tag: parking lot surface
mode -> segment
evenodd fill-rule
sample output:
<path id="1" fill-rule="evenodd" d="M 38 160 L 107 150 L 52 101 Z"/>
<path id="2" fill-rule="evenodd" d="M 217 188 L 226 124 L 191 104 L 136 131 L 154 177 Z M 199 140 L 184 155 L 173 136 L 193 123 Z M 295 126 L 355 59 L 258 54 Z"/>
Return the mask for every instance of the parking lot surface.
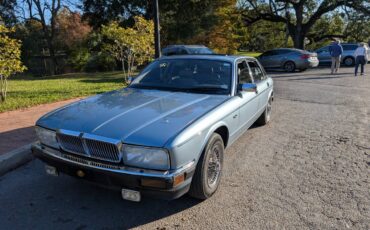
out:
<path id="1" fill-rule="evenodd" d="M 276 73 L 270 74 L 275 80 L 275 96 L 271 123 L 263 127 L 253 127 L 231 146 L 227 150 L 225 156 L 223 176 L 219 189 L 215 195 L 206 201 L 200 202 L 187 196 L 173 201 L 165 201 L 146 198 L 140 203 L 136 203 L 122 200 L 119 193 L 94 186 L 66 176 L 53 177 L 45 174 L 43 164 L 35 160 L 18 169 L 0 177 L 0 216 L 1 229 L 119 229 L 132 228 L 155 229 L 370 229 L 370 66 L 367 65 L 368 76 L 355 78 L 352 68 L 341 69 L 338 75 L 330 75 L 328 69 L 320 69 L 310 70 L 303 73 Z"/>

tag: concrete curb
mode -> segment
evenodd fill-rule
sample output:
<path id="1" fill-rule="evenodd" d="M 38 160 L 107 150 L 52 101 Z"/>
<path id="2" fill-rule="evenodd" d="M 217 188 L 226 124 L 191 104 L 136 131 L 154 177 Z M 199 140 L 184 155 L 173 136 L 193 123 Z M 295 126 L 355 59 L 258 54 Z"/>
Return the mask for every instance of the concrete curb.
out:
<path id="1" fill-rule="evenodd" d="M 0 155 L 0 176 L 1 176 L 14 169 L 30 161 L 34 158 L 31 152 L 31 145 L 33 144 L 28 144 L 10 152 Z"/>

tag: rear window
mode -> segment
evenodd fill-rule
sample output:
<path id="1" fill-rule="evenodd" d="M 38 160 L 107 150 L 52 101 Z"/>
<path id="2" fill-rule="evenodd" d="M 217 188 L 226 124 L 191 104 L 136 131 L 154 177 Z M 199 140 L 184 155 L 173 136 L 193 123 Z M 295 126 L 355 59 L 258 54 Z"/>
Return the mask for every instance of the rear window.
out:
<path id="1" fill-rule="evenodd" d="M 356 50 L 358 46 L 359 45 L 343 45 L 343 50 L 347 50 L 345 51 L 350 50 Z"/>

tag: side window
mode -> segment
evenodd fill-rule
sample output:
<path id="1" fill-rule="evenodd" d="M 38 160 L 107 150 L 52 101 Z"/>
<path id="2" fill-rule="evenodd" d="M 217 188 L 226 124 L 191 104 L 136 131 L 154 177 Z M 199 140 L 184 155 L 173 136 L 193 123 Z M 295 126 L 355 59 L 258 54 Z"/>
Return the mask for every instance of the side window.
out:
<path id="1" fill-rule="evenodd" d="M 353 50 L 357 49 L 358 46 L 356 45 L 343 45 L 342 48 L 343 46 L 343 50 L 349 51 L 347 50 Z"/>
<path id="2" fill-rule="evenodd" d="M 240 63 L 239 63 L 237 67 L 238 79 L 238 83 L 240 84 L 249 83 L 253 83 L 252 77 L 251 77 L 247 63 L 244 61 Z"/>
<path id="3" fill-rule="evenodd" d="M 256 82 L 264 80 L 265 78 L 264 74 L 262 70 L 258 64 L 257 62 L 253 61 L 249 61 L 248 64 L 251 70 L 252 76 L 255 81 Z"/>

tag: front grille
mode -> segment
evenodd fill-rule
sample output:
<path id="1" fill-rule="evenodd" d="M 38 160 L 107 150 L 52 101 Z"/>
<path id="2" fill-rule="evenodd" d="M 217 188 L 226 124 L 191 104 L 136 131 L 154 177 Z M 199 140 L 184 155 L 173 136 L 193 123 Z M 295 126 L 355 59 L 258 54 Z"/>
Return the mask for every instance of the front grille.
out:
<path id="1" fill-rule="evenodd" d="M 81 138 L 77 136 L 66 135 L 61 133 L 58 133 L 57 136 L 59 143 L 62 149 L 68 152 L 77 153 L 77 154 L 86 155 Z"/>
<path id="2" fill-rule="evenodd" d="M 120 159 L 120 154 L 117 145 L 105 142 L 94 140 L 89 139 L 85 139 L 85 142 L 88 149 L 90 156 L 99 159 L 112 161 L 117 163 Z"/>
<path id="3" fill-rule="evenodd" d="M 59 132 L 57 134 L 57 138 L 61 148 L 67 152 L 76 154 L 88 157 L 106 161 L 113 162 L 120 162 L 121 158 L 121 154 L 120 153 L 118 144 L 99 140 L 91 138 L 90 134 L 88 138 L 84 138 L 84 135 L 78 135 L 78 133 L 71 134 Z M 93 137 L 100 138 L 95 136 Z"/>
<path id="4" fill-rule="evenodd" d="M 90 161 L 79 157 L 66 154 L 63 154 L 63 157 L 69 160 L 79 163 L 87 165 L 91 165 L 92 166 L 104 168 L 111 169 L 119 170 L 122 168 L 118 165 L 116 165 L 99 162 L 94 161 Z"/>

